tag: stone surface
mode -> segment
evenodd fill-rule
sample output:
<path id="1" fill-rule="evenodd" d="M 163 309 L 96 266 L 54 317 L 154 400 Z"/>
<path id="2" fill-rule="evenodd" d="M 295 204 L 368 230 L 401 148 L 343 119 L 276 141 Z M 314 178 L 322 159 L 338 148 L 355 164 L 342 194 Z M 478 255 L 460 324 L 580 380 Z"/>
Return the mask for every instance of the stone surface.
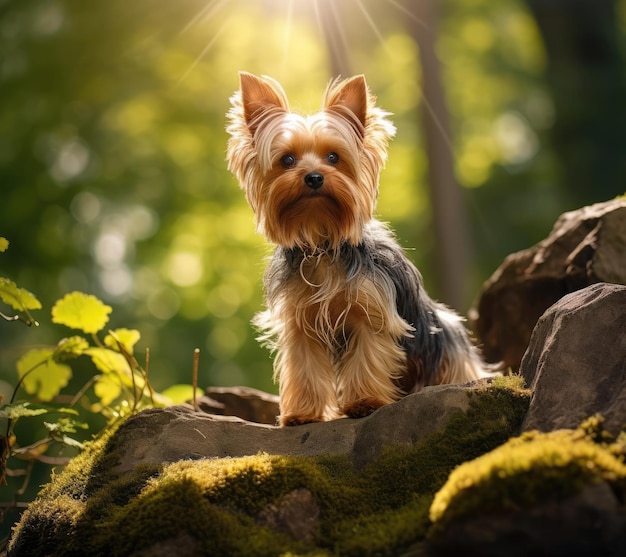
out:
<path id="1" fill-rule="evenodd" d="M 257 518 L 257 523 L 271 528 L 277 531 L 285 533 L 298 540 L 302 540 L 308 543 L 313 541 L 320 509 L 316 500 L 312 493 L 306 488 L 299 488 L 289 493 L 276 503 L 270 505 L 262 511 Z"/>
<path id="2" fill-rule="evenodd" d="M 279 397 L 250 387 L 239 386 L 237 387 L 210 387 L 205 390 L 204 396 L 200 397 L 197 402 L 200 410 L 211 414 L 231 416 L 236 416 L 247 421 L 275 425 L 279 411 Z"/>
<path id="3" fill-rule="evenodd" d="M 514 370 L 518 369 L 535 324 L 548 307 L 567 294 L 600 281 L 626 285 L 626 199 L 619 199 L 586 207 L 561 215 L 547 238 L 531 248 L 510 255 L 485 283 L 474 308 L 470 312 L 470 319 L 483 348 L 483 353 L 489 361 L 496 362 L 502 361 Z"/>
<path id="4" fill-rule="evenodd" d="M 344 554 L 380 553 L 387 545 L 403 547 L 411 536 L 424 537 L 428 499 L 445 475 L 469 456 L 492 449 L 518 431 L 528 404 L 529 393 L 519 390 L 516 380 L 490 388 L 488 379 L 464 385 L 430 387 L 387 406 L 364 419 L 346 419 L 285 428 L 247 422 L 238 418 L 209 415 L 186 406 L 147 410 L 129 419 L 108 437 L 99 439 L 71 463 L 24 513 L 8 553 L 10 557 L 48 557 L 52 555 L 178 555 L 260 555 L 333 553 Z M 289 458 L 283 455 L 323 455 L 320 459 Z M 392 450 L 407 444 L 407 450 Z M 351 550 L 336 549 L 333 543 Z"/>
<path id="5" fill-rule="evenodd" d="M 570 294 L 551 307 L 540 319 L 534 331 L 527 351 L 522 362 L 520 370 L 533 394 L 530 407 L 523 426 L 523 430 L 536 429 L 547 431 L 562 428 L 574 428 L 585 418 L 596 413 L 602 414 L 605 419 L 605 428 L 615 434 L 626 424 L 626 286 L 600 283 Z"/>
<path id="6" fill-rule="evenodd" d="M 300 455 L 337 454 L 350 454 L 356 466 L 363 466 L 376 457 L 384 446 L 416 443 L 442 427 L 454 413 L 467 410 L 469 403 L 468 393 L 475 383 L 464 385 L 448 385 L 428 387 L 393 404 L 385 406 L 369 416 L 361 419 L 340 419 L 329 422 L 282 428 L 251 423 L 235 417 L 215 416 L 195 411 L 188 405 L 146 410 L 129 419 L 116 434 L 115 441 L 117 447 L 123 447 L 121 459 L 116 469 L 117 474 L 126 474 L 142 463 L 154 464 L 209 457 L 236 457 L 254 455 L 261 451 L 271 454 Z"/>
<path id="7" fill-rule="evenodd" d="M 491 513 L 487 512 L 450 524 L 429 549 L 428 555 L 439 557 L 456 557 L 460 555 L 474 555 L 484 557 L 524 557 L 528 556 L 571 557 L 578 556 L 583 557 L 620 557 L 626 554 L 626 517 L 623 506 L 605 482 L 586 488 L 576 495 L 563 500 L 550 501 L 534 507 L 505 512 Z"/>

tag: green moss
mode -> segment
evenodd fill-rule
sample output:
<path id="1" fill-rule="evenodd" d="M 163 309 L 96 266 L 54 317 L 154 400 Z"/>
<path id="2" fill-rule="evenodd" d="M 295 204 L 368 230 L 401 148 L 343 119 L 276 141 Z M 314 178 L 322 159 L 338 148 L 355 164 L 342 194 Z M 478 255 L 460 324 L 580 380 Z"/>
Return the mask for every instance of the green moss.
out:
<path id="1" fill-rule="evenodd" d="M 425 537 L 430 525 L 428 513 L 433 498 L 455 467 L 499 446 L 517 432 L 528 406 L 529 393 L 505 381 L 498 385 L 474 391 L 468 411 L 454 416 L 443 431 L 430 436 L 426 442 L 413 446 L 388 448 L 372 463 L 361 469 L 354 469 L 348 456 L 291 457 L 262 454 L 243 458 L 182 461 L 159 467 L 140 467 L 132 474 L 119 479 L 110 472 L 117 459 L 115 437 L 94 443 L 45 489 L 25 513 L 10 547 L 9 556 L 134 555 L 174 540 L 189 544 L 197 554 L 238 556 L 303 555 L 392 555 Z M 312 542 L 306 543 L 257 523 L 259 513 L 288 493 L 303 487 L 311 492 L 320 510 Z"/>
<path id="2" fill-rule="evenodd" d="M 507 375 L 495 376 L 491 381 L 491 386 L 499 388 L 503 388 L 522 391 L 525 387 L 525 381 L 524 377 L 520 374 L 511 372 L 509 368 L 509 372 Z"/>
<path id="3" fill-rule="evenodd" d="M 445 485 L 436 495 L 430 509 L 430 520 L 441 525 L 457 518 L 480 512 L 519 508 L 536 504 L 546 500 L 561 499 L 578 492 L 586 486 L 602 481 L 626 487 L 626 467 L 624 463 L 625 447 L 621 441 L 611 443 L 602 428 L 602 418 L 595 416 L 583 422 L 577 430 L 560 430 L 548 433 L 530 432 L 511 440 L 494 450 L 470 462 L 465 463 L 453 471 Z"/>

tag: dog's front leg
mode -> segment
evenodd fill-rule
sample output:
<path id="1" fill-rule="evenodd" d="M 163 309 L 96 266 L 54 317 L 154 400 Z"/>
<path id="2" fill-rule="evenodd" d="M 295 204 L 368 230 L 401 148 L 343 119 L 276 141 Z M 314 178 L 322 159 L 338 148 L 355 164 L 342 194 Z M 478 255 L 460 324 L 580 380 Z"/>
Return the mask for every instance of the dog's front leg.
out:
<path id="1" fill-rule="evenodd" d="M 369 323 L 363 323 L 352 329 L 346 351 L 339 363 L 338 375 L 340 398 L 340 410 L 349 417 L 357 418 L 366 416 L 382 406 L 398 400 L 401 395 L 394 380 L 403 374 L 406 366 L 406 356 L 396 339 L 385 330 L 374 331 Z"/>
<path id="2" fill-rule="evenodd" d="M 319 339 L 309 336 L 298 328 L 294 320 L 286 325 L 278 343 L 278 353 L 275 363 L 275 376 L 279 383 L 280 405 L 281 414 L 279 418 L 280 425 L 289 426 L 321 421 L 335 416 L 329 414 L 336 406 L 336 385 L 335 374 L 326 347 Z"/>

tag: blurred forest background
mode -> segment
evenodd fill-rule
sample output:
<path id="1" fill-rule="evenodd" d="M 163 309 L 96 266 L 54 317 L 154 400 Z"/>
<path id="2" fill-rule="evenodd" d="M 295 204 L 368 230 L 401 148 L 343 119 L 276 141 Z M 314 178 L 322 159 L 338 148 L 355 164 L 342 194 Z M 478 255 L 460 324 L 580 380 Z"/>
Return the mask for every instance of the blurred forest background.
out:
<path id="1" fill-rule="evenodd" d="M 0 391 L 9 395 L 16 381 L 15 361 L 30 346 L 54 343 L 71 332 L 50 322 L 50 306 L 72 289 L 94 294 L 114 308 L 110 326 L 136 328 L 143 334 L 138 348 L 151 347 L 151 379 L 157 391 L 176 383 L 190 383 L 194 347 L 200 349 L 200 385 L 247 385 L 272 391 L 270 356 L 256 342 L 250 319 L 262 306 L 261 277 L 270 248 L 254 230 L 253 216 L 225 162 L 225 115 L 241 69 L 275 77 L 284 85 L 294 109 L 317 110 L 325 84 L 334 75 L 364 73 L 381 106 L 392 112 L 398 129 L 381 182 L 379 216 L 390 223 L 422 272 L 429 292 L 465 313 L 481 286 L 508 253 L 527 247 L 545 237 L 559 213 L 624 193 L 626 181 L 626 0 L 175 0 L 106 0 L 0 0 L 0 234 L 12 243 L 0 259 L 0 273 L 39 296 L 45 308 L 35 313 L 40 328 L 0 322 Z"/>

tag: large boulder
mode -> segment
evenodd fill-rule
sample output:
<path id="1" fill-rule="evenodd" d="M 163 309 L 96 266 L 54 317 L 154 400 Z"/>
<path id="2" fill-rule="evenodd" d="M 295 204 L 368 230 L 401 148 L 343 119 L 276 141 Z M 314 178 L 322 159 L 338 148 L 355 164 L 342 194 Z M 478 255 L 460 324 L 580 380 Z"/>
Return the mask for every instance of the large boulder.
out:
<path id="1" fill-rule="evenodd" d="M 186 459 L 237 457 L 252 455 L 262 452 L 278 455 L 309 456 L 324 454 L 346 454 L 357 467 L 365 465 L 374 459 L 385 446 L 411 445 L 424 440 L 430 434 L 443 428 L 453 415 L 467 411 L 476 384 L 448 385 L 428 387 L 393 404 L 385 406 L 364 419 L 341 419 L 328 422 L 307 424 L 297 427 L 282 428 L 248 422 L 237 417 L 213 415 L 195 411 L 188 405 L 146 410 L 129 419 L 117 432 L 114 441 L 119 453 L 115 473 L 121 475 L 129 473 L 141 465 L 170 463 Z"/>
<path id="2" fill-rule="evenodd" d="M 473 461 L 465 463 L 452 472 L 443 488 L 436 494 L 429 514 L 434 524 L 430 552 L 438 556 L 479 555 L 484 557 L 542 555 L 553 557 L 590 556 L 607 556 L 618 557 L 626 554 L 626 509 L 623 498 L 623 489 L 626 478 L 623 444 L 610 442 L 601 420 L 590 418 L 575 430 L 559 430 L 547 433 L 530 432 Z"/>
<path id="3" fill-rule="evenodd" d="M 518 369 L 532 332 L 540 316 L 553 304 L 567 294 L 598 282 L 626 284 L 626 199 L 622 198 L 590 206 L 561 215 L 547 238 L 530 248 L 510 255 L 485 283 L 474 307 L 469 313 L 472 325 L 481 342 L 484 356 L 491 362 L 503 362 L 514 370 Z"/>
<path id="4" fill-rule="evenodd" d="M 536 429 L 544 431 L 566 428 L 574 428 L 586 417 L 599 412 L 604 418 L 606 429 L 616 435 L 626 424 L 626 286 L 600 283 L 567 295 L 554 305 L 542 316 L 533 332 L 529 346 L 522 361 L 520 371 L 533 392 L 531 404 L 524 423 L 524 430 Z"/>
<path id="5" fill-rule="evenodd" d="M 528 406 L 529 392 L 519 388 L 519 381 L 500 378 L 493 385 L 484 380 L 472 385 L 431 387 L 384 407 L 365 419 L 342 419 L 287 428 L 256 424 L 233 417 L 206 415 L 186 406 L 146 410 L 126 421 L 117 431 L 90 446 L 44 489 L 24 514 L 15 531 L 8 552 L 9 557 L 144 555 L 191 557 L 206 555 L 273 556 L 281 554 L 355 555 L 396 553 L 427 534 L 429 502 L 455 466 L 497 447 L 518 432 Z"/>
<path id="6" fill-rule="evenodd" d="M 619 433 L 626 430 L 626 286 L 600 283 L 569 294 L 548 309 L 538 322 L 521 364 L 520 372 L 532 390 L 531 402 L 522 427 L 524 435 L 471 462 L 465 463 L 453 472 L 431 505 L 431 518 L 436 525 L 430 552 L 441 556 L 465 554 L 488 556 L 507 555 L 511 556 L 540 555 L 560 556 L 583 555 L 622 556 L 626 554 L 626 509 L 623 496 L 626 483 L 625 449 Z"/>

